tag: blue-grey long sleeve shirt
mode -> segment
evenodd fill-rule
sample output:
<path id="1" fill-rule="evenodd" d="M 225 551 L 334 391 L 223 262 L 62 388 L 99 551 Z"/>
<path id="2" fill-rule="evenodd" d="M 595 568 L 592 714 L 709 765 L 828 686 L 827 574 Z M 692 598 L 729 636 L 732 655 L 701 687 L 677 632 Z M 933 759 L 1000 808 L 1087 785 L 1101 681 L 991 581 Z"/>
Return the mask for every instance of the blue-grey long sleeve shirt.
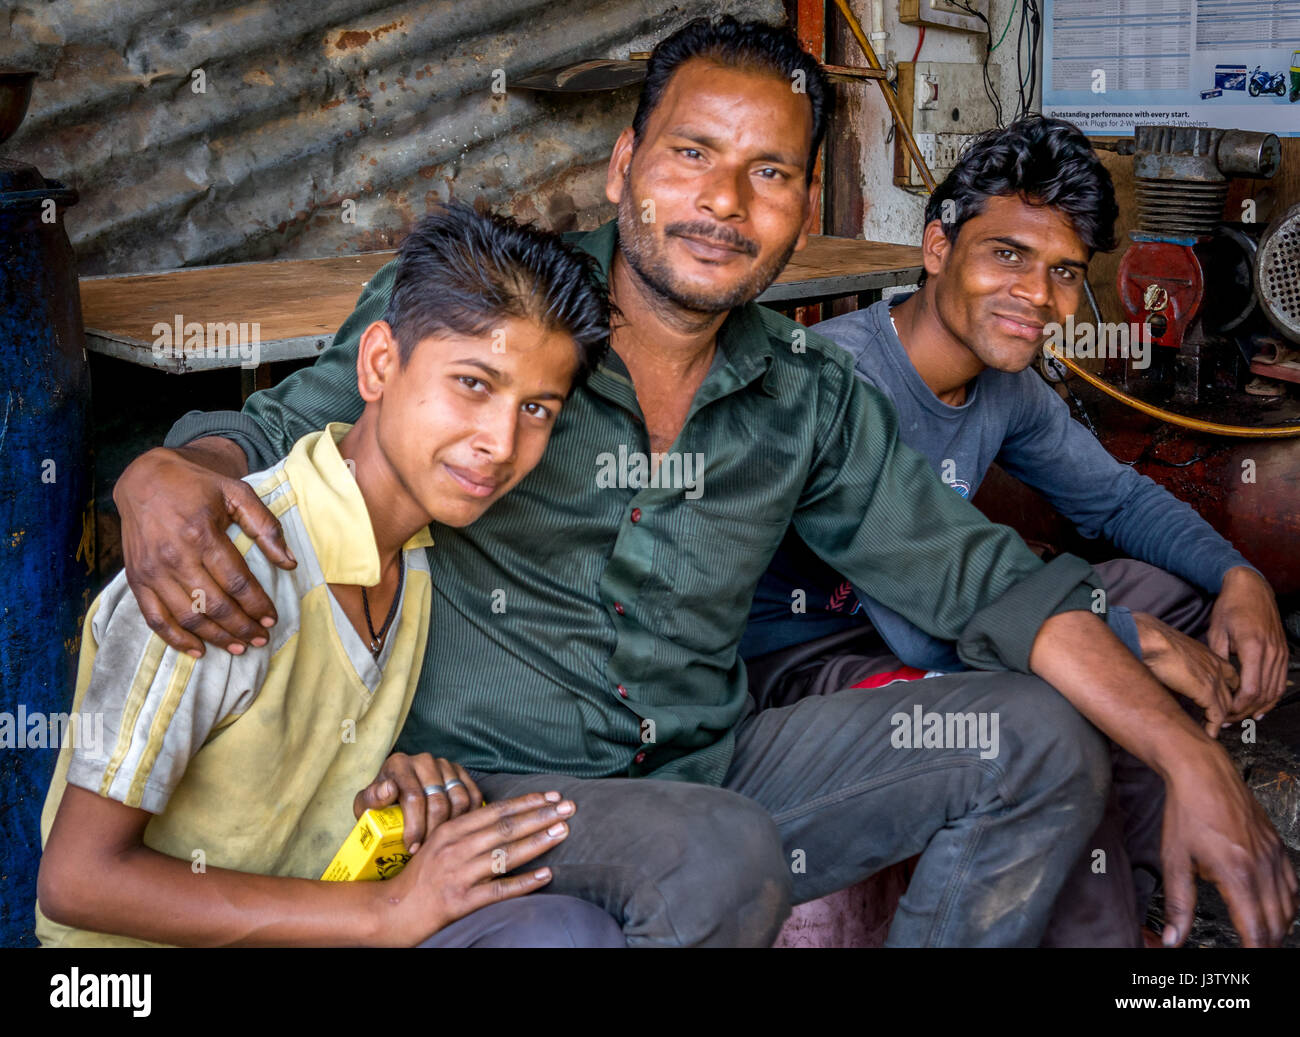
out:
<path id="1" fill-rule="evenodd" d="M 974 496 L 992 462 L 1037 490 L 1087 538 L 1105 536 L 1126 554 L 1166 570 L 1211 593 L 1218 593 L 1227 570 L 1250 564 L 1193 509 L 1151 479 L 1120 463 L 1070 414 L 1067 404 L 1030 368 L 1013 374 L 985 368 L 970 384 L 964 404 L 954 407 L 939 400 L 919 375 L 898 338 L 888 311 L 905 297 L 898 296 L 820 324 L 813 329 L 851 354 L 857 376 L 876 387 L 893 403 L 898 415 L 900 440 L 923 454 L 940 478 L 966 499 Z M 910 665 L 947 670 L 963 668 L 951 644 L 930 636 L 835 573 L 791 536 L 787 538 L 757 591 L 741 653 L 749 658 L 834 632 L 868 618 L 898 657 Z M 1112 628 L 1136 654 L 1136 631 L 1126 609 L 1112 608 L 1109 617 Z M 806 592 L 805 613 L 792 612 L 792 594 L 796 589 Z"/>

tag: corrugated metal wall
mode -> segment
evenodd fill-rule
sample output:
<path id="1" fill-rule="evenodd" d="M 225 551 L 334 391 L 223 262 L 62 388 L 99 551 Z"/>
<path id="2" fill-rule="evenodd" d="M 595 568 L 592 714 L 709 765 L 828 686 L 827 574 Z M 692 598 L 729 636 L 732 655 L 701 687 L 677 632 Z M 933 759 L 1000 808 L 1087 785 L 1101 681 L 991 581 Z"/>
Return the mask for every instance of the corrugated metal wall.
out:
<path id="1" fill-rule="evenodd" d="M 634 109 L 636 88 L 582 96 L 492 90 L 493 70 L 504 69 L 505 83 L 529 73 L 588 58 L 619 57 L 647 48 L 697 14 L 727 13 L 781 20 L 781 0 L 740 0 L 679 4 L 632 0 L 561 4 L 531 0 L 389 3 L 372 0 L 119 0 L 56 0 L 0 11 L 0 66 L 40 70 L 26 124 L 3 150 L 78 188 L 82 199 L 66 219 L 83 275 L 282 257 L 323 256 L 391 247 L 429 204 L 448 198 L 486 198 L 493 206 L 558 229 L 593 226 L 611 213 L 602 193 L 609 148 Z M 355 224 L 344 220 L 347 199 L 355 201 Z"/>

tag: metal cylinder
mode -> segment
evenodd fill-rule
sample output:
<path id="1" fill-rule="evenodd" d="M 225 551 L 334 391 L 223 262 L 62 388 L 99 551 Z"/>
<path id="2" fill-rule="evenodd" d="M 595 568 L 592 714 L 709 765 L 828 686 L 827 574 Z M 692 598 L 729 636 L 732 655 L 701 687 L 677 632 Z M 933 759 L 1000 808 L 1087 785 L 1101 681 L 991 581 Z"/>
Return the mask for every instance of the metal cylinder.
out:
<path id="1" fill-rule="evenodd" d="M 6 888 L 0 907 L 0 945 L 33 945 L 33 910 L 40 851 L 39 817 L 58 751 L 57 744 L 71 730 L 62 717 L 70 709 L 82 623 L 88 604 L 95 543 L 92 486 L 87 447 L 89 378 L 74 257 L 63 223 L 63 209 L 76 202 L 76 192 L 43 178 L 32 165 L 0 159 L 0 425 L 0 448 L 6 483 L 0 501 L 0 747 L 0 784 L 6 792 L 0 815 L 0 875 Z"/>
<path id="2" fill-rule="evenodd" d="M 1218 143 L 1217 156 L 1219 170 L 1227 176 L 1240 176 L 1254 178 L 1272 178 L 1278 170 L 1281 162 L 1281 147 L 1279 137 L 1274 133 L 1238 130 L 1225 130 Z"/>
<path id="3" fill-rule="evenodd" d="M 1276 173 L 1281 161 L 1280 140 L 1272 133 L 1211 128 L 1137 126 L 1134 138 L 1134 172 L 1140 231 L 1170 240 L 1208 237 L 1223 216 L 1230 177 L 1270 178 Z"/>

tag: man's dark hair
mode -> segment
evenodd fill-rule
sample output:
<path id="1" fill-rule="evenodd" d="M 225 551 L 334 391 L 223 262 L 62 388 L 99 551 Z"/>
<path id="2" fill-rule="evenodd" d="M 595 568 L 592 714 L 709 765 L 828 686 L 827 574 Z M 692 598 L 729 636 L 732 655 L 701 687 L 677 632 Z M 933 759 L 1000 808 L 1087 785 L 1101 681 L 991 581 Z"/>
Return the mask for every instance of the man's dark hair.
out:
<path id="1" fill-rule="evenodd" d="M 577 346 L 579 362 L 573 385 L 580 385 L 600 361 L 607 347 L 609 332 L 609 297 L 594 259 L 551 234 L 502 216 L 480 213 L 464 203 L 450 203 L 420 219 L 402 243 L 391 297 L 384 315 L 397 340 L 402 364 L 406 364 L 417 344 L 427 337 L 441 335 L 484 336 L 509 317 L 534 321 L 544 327 L 571 335 Z"/>
<path id="2" fill-rule="evenodd" d="M 1028 203 L 1053 207 L 1063 212 L 1090 254 L 1112 251 L 1116 246 L 1114 228 L 1118 213 L 1112 180 L 1084 134 L 1073 124 L 1063 120 L 1035 115 L 1022 118 L 1003 129 L 988 131 L 976 137 L 962 154 L 956 167 L 930 197 L 925 212 L 925 224 L 939 220 L 949 241 L 955 241 L 964 222 L 983 213 L 988 197 L 1018 195 Z M 944 219 L 946 201 L 954 204 L 948 207 L 950 219 Z"/>
<path id="3" fill-rule="evenodd" d="M 788 29 L 757 21 L 742 22 L 729 15 L 718 19 L 696 18 L 659 43 L 652 52 L 632 126 L 638 142 L 672 75 L 682 63 L 693 58 L 706 58 L 731 67 L 767 71 L 803 88 L 812 106 L 813 131 L 805 178 L 811 183 L 818 151 L 827 126 L 828 82 L 818 62 L 802 48 L 793 32 Z"/>

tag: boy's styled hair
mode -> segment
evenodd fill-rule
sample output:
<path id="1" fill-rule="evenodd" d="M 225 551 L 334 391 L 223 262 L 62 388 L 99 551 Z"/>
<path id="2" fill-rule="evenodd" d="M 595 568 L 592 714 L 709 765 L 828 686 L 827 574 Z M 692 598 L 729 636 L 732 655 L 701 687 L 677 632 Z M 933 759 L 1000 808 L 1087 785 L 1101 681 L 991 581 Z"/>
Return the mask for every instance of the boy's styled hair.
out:
<path id="1" fill-rule="evenodd" d="M 986 200 L 992 196 L 1020 195 L 1029 204 L 1050 206 L 1063 211 L 1091 255 L 1099 251 L 1108 252 L 1116 247 L 1114 228 L 1118 213 L 1112 180 L 1084 134 L 1075 125 L 1064 120 L 1034 115 L 1026 116 L 1003 129 L 987 131 L 972 141 L 951 173 L 930 197 L 925 212 L 925 224 L 939 220 L 949 241 L 955 241 L 963 223 L 983 212 Z M 956 203 L 948 208 L 951 219 L 944 220 L 945 201 Z"/>
<path id="2" fill-rule="evenodd" d="M 529 320 L 572 337 L 577 345 L 579 362 L 573 385 L 581 384 L 602 359 L 609 341 L 609 298 L 594 259 L 551 234 L 498 215 L 480 214 L 467 204 L 452 202 L 420 219 L 401 245 L 392 294 L 384 316 L 397 339 L 401 361 L 405 365 L 419 341 L 437 335 L 485 336 L 507 318 Z"/>
<path id="3" fill-rule="evenodd" d="M 652 52 L 632 125 L 636 141 L 641 141 L 647 121 L 657 106 L 671 76 L 682 63 L 692 58 L 703 57 L 731 67 L 768 71 L 786 80 L 793 90 L 798 82 L 812 104 L 813 131 L 806 173 L 807 182 L 811 182 L 819 148 L 826 129 L 829 85 L 819 63 L 802 48 L 793 32 L 788 29 L 757 21 L 742 22 L 729 15 L 715 20 L 698 17 L 659 43 Z"/>

